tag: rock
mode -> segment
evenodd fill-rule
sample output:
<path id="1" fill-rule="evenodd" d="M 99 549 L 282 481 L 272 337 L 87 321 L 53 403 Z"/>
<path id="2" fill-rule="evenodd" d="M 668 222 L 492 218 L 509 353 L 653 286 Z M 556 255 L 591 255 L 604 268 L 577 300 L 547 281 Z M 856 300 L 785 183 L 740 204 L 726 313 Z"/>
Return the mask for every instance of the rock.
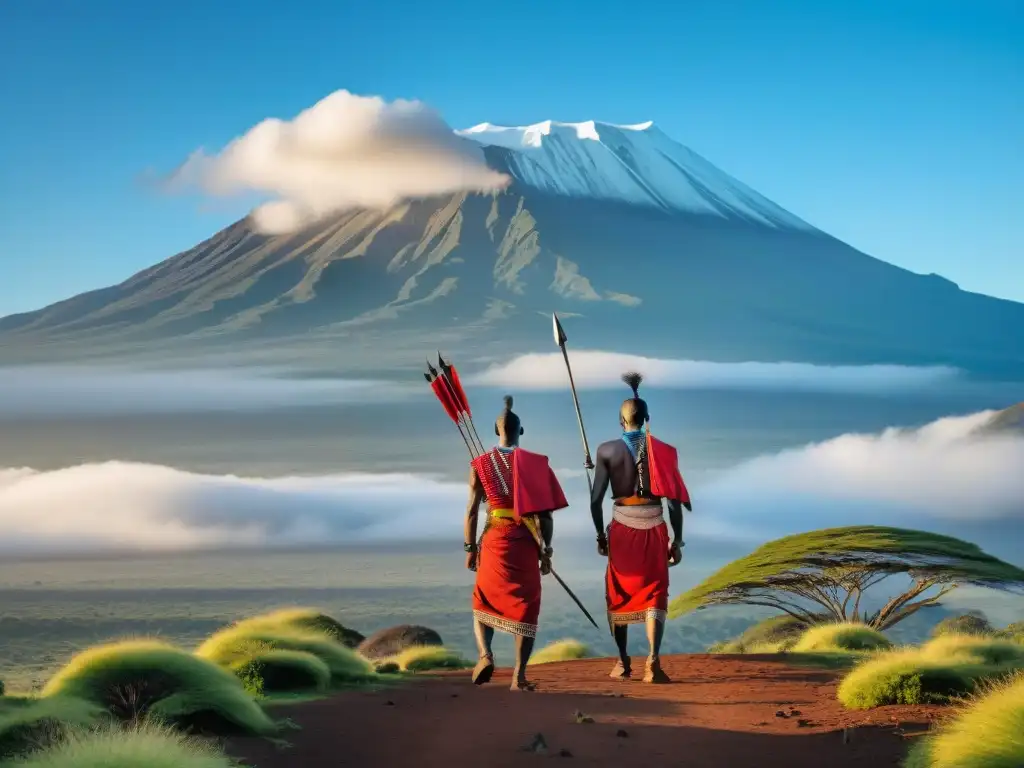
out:
<path id="1" fill-rule="evenodd" d="M 522 748 L 522 751 L 530 752 L 539 754 L 543 754 L 547 752 L 547 744 L 543 734 L 537 732 L 530 744 Z"/>
<path id="2" fill-rule="evenodd" d="M 566 758 L 573 758 L 573 753 L 569 750 L 563 747 L 559 752 L 559 757 Z"/>
<path id="3" fill-rule="evenodd" d="M 778 718 L 787 718 L 788 716 L 783 710 L 779 710 L 775 712 L 775 717 Z"/>
<path id="4" fill-rule="evenodd" d="M 399 625 L 394 627 L 381 630 L 375 633 L 361 642 L 358 647 L 358 651 L 365 657 L 371 661 L 394 656 L 411 647 L 418 646 L 439 646 L 444 645 L 442 639 L 438 633 L 426 627 L 415 625 Z"/>
<path id="5" fill-rule="evenodd" d="M 623 729 L 621 729 L 617 731 L 616 736 L 619 738 L 628 738 L 629 736 L 628 732 Z"/>
<path id="6" fill-rule="evenodd" d="M 811 721 L 806 719 L 798 719 L 797 726 L 802 728 L 811 726 Z"/>
<path id="7" fill-rule="evenodd" d="M 581 711 L 577 710 L 574 714 L 574 719 L 577 724 L 590 724 L 594 723 L 594 719 L 588 716 Z"/>

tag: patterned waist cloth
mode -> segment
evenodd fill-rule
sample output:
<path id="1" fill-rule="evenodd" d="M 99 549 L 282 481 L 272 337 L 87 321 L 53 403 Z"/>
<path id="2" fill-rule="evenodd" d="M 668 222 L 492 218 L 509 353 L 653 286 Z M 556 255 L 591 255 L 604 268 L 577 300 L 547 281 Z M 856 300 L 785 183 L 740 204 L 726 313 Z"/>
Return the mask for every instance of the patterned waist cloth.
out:
<path id="1" fill-rule="evenodd" d="M 613 519 L 619 523 L 630 528 L 641 530 L 651 529 L 664 524 L 663 507 L 660 501 L 631 497 L 623 499 L 616 500 L 613 507 Z"/>

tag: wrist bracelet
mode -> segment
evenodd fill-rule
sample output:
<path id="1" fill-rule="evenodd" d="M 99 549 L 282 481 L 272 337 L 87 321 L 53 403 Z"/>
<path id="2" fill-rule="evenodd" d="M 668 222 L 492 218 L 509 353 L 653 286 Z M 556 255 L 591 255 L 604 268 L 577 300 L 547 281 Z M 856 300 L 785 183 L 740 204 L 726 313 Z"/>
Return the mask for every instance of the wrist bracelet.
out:
<path id="1" fill-rule="evenodd" d="M 476 545 L 473 543 L 464 543 L 464 551 L 467 553 L 476 553 Z"/>

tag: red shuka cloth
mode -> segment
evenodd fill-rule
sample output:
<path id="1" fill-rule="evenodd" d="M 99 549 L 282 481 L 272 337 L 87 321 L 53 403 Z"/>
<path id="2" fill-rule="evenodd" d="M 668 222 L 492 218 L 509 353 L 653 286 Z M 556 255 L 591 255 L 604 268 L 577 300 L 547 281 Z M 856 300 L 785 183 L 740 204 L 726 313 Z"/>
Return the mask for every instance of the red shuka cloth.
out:
<path id="1" fill-rule="evenodd" d="M 472 464 L 486 491 L 489 508 L 506 508 L 511 504 L 516 520 L 492 520 L 481 539 L 477 562 L 477 572 L 473 598 L 474 615 L 477 620 L 498 630 L 529 637 L 535 637 L 541 602 L 541 581 L 538 546 L 531 532 L 521 520 L 523 516 L 553 511 L 569 506 L 546 456 L 515 448 L 509 465 L 509 456 L 495 449 L 473 460 Z M 503 492 L 503 484 L 510 487 L 512 500 Z"/>
<path id="2" fill-rule="evenodd" d="M 647 437 L 647 453 L 652 495 L 672 500 L 686 504 L 690 503 L 689 494 L 678 467 L 678 457 L 676 449 L 672 446 L 657 439 L 648 432 Z"/>
<path id="3" fill-rule="evenodd" d="M 517 521 L 526 515 L 555 511 L 567 507 L 568 503 L 557 478 L 548 463 L 548 457 L 518 448 L 513 452 L 513 498 L 515 514 Z"/>
<path id="4" fill-rule="evenodd" d="M 615 624 L 637 623 L 646 621 L 648 610 L 667 611 L 669 584 L 668 560 L 669 538 L 665 523 L 649 529 L 635 529 L 613 520 L 608 530 L 608 566 L 606 576 L 606 600 L 610 623 Z"/>
<path id="5" fill-rule="evenodd" d="M 484 532 L 478 553 L 476 578 L 472 601 L 475 619 L 498 630 L 522 636 L 535 637 L 541 604 L 541 580 L 538 547 L 526 525 L 509 522 L 495 522 Z"/>

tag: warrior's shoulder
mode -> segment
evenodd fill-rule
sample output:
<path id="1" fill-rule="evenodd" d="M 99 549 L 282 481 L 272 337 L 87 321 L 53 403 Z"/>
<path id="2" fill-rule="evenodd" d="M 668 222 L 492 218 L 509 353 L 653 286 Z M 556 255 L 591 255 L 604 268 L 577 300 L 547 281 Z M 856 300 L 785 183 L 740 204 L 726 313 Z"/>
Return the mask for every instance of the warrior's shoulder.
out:
<path id="1" fill-rule="evenodd" d="M 597 456 L 608 456 L 613 455 L 626 448 L 626 443 L 620 438 L 604 441 L 597 447 Z"/>

